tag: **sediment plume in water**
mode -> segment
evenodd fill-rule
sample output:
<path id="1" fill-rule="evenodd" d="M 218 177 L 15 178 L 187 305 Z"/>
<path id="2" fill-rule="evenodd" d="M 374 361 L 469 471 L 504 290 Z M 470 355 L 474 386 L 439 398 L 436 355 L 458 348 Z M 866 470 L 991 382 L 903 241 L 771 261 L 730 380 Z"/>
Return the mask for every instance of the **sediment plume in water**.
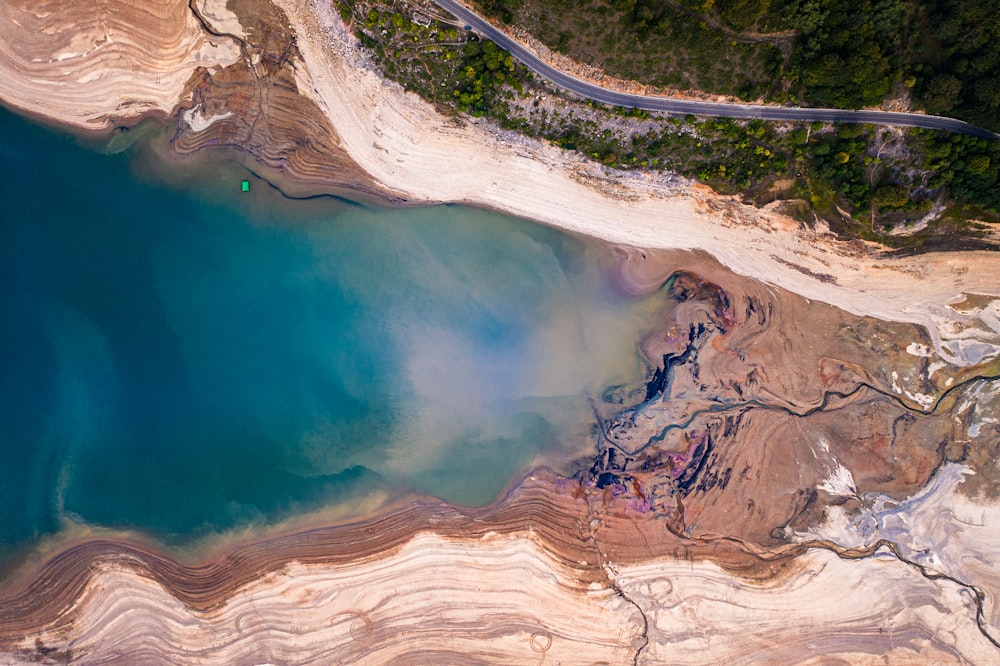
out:
<path id="1" fill-rule="evenodd" d="M 856 317 L 729 273 L 704 256 L 677 253 L 658 259 L 673 267 L 654 281 L 662 306 L 659 325 L 640 343 L 651 365 L 647 384 L 613 389 L 597 401 L 593 461 L 573 476 L 537 470 L 486 509 L 465 510 L 420 499 L 359 522 L 287 533 L 231 547 L 207 561 L 183 565 L 147 546 L 99 538 L 73 544 L 6 584 L 0 606 L 0 645 L 6 657 L 21 660 L 174 660 L 210 663 L 422 660 L 467 662 L 578 658 L 611 663 L 705 663 L 706 649 L 715 658 L 799 662 L 820 656 L 855 661 L 877 656 L 895 664 L 928 659 L 987 661 L 995 657 L 997 574 L 967 566 L 953 546 L 935 559 L 910 548 L 906 539 L 932 540 L 936 529 L 982 558 L 994 536 L 983 532 L 995 512 L 996 469 L 968 452 L 998 442 L 995 423 L 985 422 L 970 443 L 968 397 L 976 391 L 979 418 L 996 407 L 980 397 L 997 383 L 986 368 L 926 372 L 934 359 L 910 353 L 928 340 L 920 327 Z M 943 502 L 959 510 L 972 502 L 986 519 L 981 525 L 922 523 L 921 512 Z M 889 502 L 914 519 L 910 531 L 893 528 L 880 510 Z M 621 266 L 623 277 L 649 268 L 629 251 Z M 834 518 L 855 529 L 858 540 L 831 527 Z M 954 478 L 936 491 L 935 478 Z"/>

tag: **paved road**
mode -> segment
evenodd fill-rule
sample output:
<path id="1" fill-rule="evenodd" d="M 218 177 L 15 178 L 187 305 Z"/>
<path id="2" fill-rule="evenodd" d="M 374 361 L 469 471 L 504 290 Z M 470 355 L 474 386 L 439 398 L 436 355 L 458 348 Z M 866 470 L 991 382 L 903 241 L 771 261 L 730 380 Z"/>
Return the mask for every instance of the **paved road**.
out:
<path id="1" fill-rule="evenodd" d="M 997 140 L 1000 135 L 955 119 L 937 116 L 882 111 L 848 110 L 754 105 L 687 100 L 664 97 L 638 95 L 613 91 L 577 78 L 557 69 L 540 59 L 496 27 L 455 0 L 432 0 L 441 8 L 457 17 L 463 23 L 509 52 L 529 69 L 560 87 L 577 94 L 606 104 L 679 114 L 739 118 L 758 118 L 768 120 L 843 122 L 866 123 L 905 126 L 944 130 Z"/>

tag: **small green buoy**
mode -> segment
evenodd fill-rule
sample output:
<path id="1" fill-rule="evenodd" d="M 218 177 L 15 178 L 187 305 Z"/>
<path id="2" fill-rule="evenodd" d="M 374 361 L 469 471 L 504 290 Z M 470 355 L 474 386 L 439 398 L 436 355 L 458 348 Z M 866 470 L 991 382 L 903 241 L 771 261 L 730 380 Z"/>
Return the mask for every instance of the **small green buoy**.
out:
<path id="1" fill-rule="evenodd" d="M 250 189 L 250 181 L 248 180 L 242 180 L 241 187 L 241 191 L 244 192 L 248 192 Z"/>

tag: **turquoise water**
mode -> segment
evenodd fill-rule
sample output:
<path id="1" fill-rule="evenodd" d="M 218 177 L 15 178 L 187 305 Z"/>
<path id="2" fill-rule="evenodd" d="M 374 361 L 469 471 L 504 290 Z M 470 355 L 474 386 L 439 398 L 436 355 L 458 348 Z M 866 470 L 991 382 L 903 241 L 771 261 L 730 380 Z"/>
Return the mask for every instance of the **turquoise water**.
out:
<path id="1" fill-rule="evenodd" d="M 21 546 L 72 523 L 139 529 L 171 543 L 361 500 L 373 493 L 423 492 L 466 505 L 488 504 L 512 479 L 536 463 L 569 468 L 592 448 L 590 395 L 598 399 L 607 385 L 641 381 L 644 370 L 635 350 L 650 304 L 623 299 L 603 274 L 600 250 L 559 232 L 489 212 L 458 207 L 384 211 L 335 201 L 285 202 L 255 179 L 249 194 L 240 193 L 241 172 L 231 165 L 202 171 L 196 188 L 168 187 L 141 171 L 134 154 L 102 155 L 5 113 L 0 116 L 0 176 L 4 205 L 0 234 L 0 547 Z"/>

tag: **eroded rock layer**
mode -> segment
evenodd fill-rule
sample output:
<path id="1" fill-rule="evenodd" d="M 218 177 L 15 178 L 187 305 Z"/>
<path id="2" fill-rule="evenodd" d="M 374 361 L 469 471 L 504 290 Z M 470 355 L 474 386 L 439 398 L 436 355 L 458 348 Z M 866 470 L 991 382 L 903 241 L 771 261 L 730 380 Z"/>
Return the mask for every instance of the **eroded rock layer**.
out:
<path id="1" fill-rule="evenodd" d="M 144 549 L 110 541 L 92 541 L 67 550 L 4 599 L 0 617 L 3 655 L 17 661 L 243 663 L 531 662 L 541 659 L 574 663 L 699 663 L 732 658 L 791 663 L 817 656 L 885 656 L 889 663 L 908 663 L 918 658 L 983 660 L 995 649 L 976 627 L 974 604 L 953 581 L 930 581 L 913 568 L 888 555 L 847 561 L 828 551 L 808 551 L 803 547 L 758 558 L 733 545 L 677 538 L 650 517 L 587 519 L 588 505 L 570 483 L 539 474 L 489 511 L 463 513 L 438 504 L 414 505 L 362 524 L 303 532 L 234 549 L 220 559 L 189 568 Z"/>
<path id="2" fill-rule="evenodd" d="M 227 663 L 363 661 L 373 663 L 413 660 L 460 663 L 478 659 L 529 658 L 549 650 L 569 661 L 575 648 L 611 661 L 615 652 L 635 651 L 643 629 L 640 611 L 609 589 L 596 549 L 581 540 L 578 519 L 583 503 L 551 492 L 548 483 L 531 483 L 489 512 L 464 514 L 441 504 L 415 504 L 361 524 L 298 533 L 239 548 L 201 567 L 184 567 L 144 549 L 100 540 L 80 545 L 55 558 L 14 597 L 5 599 L 0 615 L 5 653 L 25 660 L 44 655 L 50 648 L 71 659 L 89 662 L 109 659 Z M 62 607 L 54 622 L 48 614 Z"/>
<path id="3" fill-rule="evenodd" d="M 170 114 L 178 104 L 188 80 L 197 70 L 228 66 L 240 58 L 238 46 L 233 40 L 206 33 L 185 0 L 150 0 L 136 3 L 107 0 L 100 2 L 64 2 L 60 0 L 6 0 L 0 3 L 0 21 L 4 24 L 0 46 L 0 97 L 9 105 L 88 130 L 104 130 L 120 121 L 131 122 L 148 113 Z"/>
<path id="4" fill-rule="evenodd" d="M 324 113 L 296 88 L 295 69 L 303 65 L 287 17 L 269 2 L 256 0 L 160 0 L 138 3 L 110 0 L 99 2 L 0 2 L 0 16 L 7 27 L 0 34 L 0 98 L 5 104 L 85 130 L 102 133 L 130 126 L 150 115 L 175 118 L 171 145 L 174 156 L 209 150 L 227 151 L 292 196 L 349 191 L 363 197 L 382 192 L 340 146 L 340 141 Z"/>
<path id="5" fill-rule="evenodd" d="M 226 4 L 225 20 L 218 18 L 219 8 L 192 3 L 192 11 L 208 34 L 230 40 L 239 46 L 240 58 L 224 68 L 198 70 L 189 82 L 171 145 L 174 152 L 181 155 L 223 149 L 245 156 L 249 165 L 279 186 L 286 195 L 297 196 L 348 190 L 356 197 L 382 193 L 343 149 L 328 119 L 311 99 L 301 94 L 296 81 L 296 70 L 303 67 L 295 33 L 290 29 L 285 14 L 269 2 L 257 0 L 240 0 Z"/>
<path id="6" fill-rule="evenodd" d="M 790 663 L 839 655 L 851 661 L 878 656 L 893 664 L 929 659 L 989 660 L 995 649 L 974 624 L 976 606 L 959 584 L 926 579 L 917 570 L 886 554 L 851 561 L 827 551 L 794 551 L 757 557 L 730 544 L 681 539 L 658 527 L 654 519 L 610 517 L 591 531 L 587 504 L 568 483 L 540 475 L 489 511 L 463 513 L 432 503 L 410 507 L 358 525 L 304 532 L 239 548 L 208 564 L 188 568 L 144 549 L 104 540 L 81 544 L 52 559 L 39 574 L 4 599 L 0 619 L 3 655 L 18 662 L 349 663 L 524 663 L 543 659 L 571 663 L 706 663 L 727 659 Z"/>

